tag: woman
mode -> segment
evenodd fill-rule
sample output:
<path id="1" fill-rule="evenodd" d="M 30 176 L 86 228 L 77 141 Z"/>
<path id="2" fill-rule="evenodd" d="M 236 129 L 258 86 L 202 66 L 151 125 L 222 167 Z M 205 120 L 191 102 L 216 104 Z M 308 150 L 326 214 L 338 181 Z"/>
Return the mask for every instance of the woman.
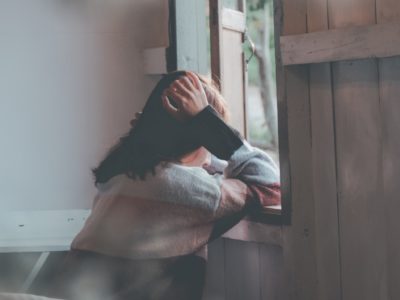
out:
<path id="1" fill-rule="evenodd" d="M 94 201 L 91 214 L 84 227 L 74 240 L 69 254 L 46 295 L 66 299 L 115 299 L 192 300 L 201 299 L 204 282 L 207 243 L 220 235 L 239 220 L 251 205 L 274 205 L 280 202 L 279 178 L 277 168 L 267 154 L 247 143 L 238 132 L 225 123 L 228 114 L 225 101 L 211 83 L 195 73 L 179 71 L 165 75 L 155 87 L 134 127 L 119 142 L 93 172 L 98 193 Z"/>

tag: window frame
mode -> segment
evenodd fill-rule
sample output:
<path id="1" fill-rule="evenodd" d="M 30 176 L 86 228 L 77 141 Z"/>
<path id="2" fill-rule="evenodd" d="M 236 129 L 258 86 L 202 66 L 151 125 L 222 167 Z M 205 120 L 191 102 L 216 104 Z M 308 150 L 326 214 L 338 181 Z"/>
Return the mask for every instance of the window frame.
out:
<path id="1" fill-rule="evenodd" d="M 170 13 L 169 31 L 170 35 L 170 44 L 166 51 L 167 63 L 167 70 L 172 71 L 182 69 L 187 69 L 203 73 L 207 70 L 207 48 L 204 42 L 204 38 L 206 34 L 205 25 L 205 10 L 206 2 L 208 2 L 210 9 L 210 31 L 215 26 L 221 27 L 221 16 L 222 0 L 168 0 Z M 281 188 L 281 210 L 266 207 L 261 210 L 253 211 L 244 219 L 253 222 L 275 225 L 291 225 L 292 206 L 291 203 L 291 190 L 288 129 L 288 115 L 286 99 L 286 94 L 284 86 L 284 69 L 282 63 L 280 47 L 280 37 L 282 29 L 282 9 L 280 0 L 272 0 L 274 7 L 274 23 L 276 67 L 276 74 L 278 117 L 279 156 L 280 166 Z M 210 35 L 211 51 L 211 59 L 212 77 L 218 81 L 221 67 L 219 58 L 222 54 L 219 47 L 220 29 L 217 29 L 218 35 Z M 186 35 L 180 35 L 182 28 L 196 34 Z M 245 12 L 244 4 L 238 6 Z M 192 45 L 192 49 L 187 48 L 188 43 Z M 246 81 L 247 79 L 247 74 L 243 74 Z M 205 30 L 198 30 L 203 26 Z M 239 0 L 243 4 L 245 0 Z M 242 100 L 246 103 L 246 98 Z M 247 124 L 248 118 L 245 119 Z"/>

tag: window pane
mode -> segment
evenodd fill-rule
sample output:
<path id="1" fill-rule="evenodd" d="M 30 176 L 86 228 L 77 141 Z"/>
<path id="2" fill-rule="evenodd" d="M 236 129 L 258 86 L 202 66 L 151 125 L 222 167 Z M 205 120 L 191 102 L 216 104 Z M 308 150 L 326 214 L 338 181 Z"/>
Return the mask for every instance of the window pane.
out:
<path id="1" fill-rule="evenodd" d="M 248 92 L 247 107 L 249 135 L 249 139 L 252 144 L 261 148 L 271 154 L 277 163 L 279 162 L 278 145 L 278 130 L 276 85 L 275 64 L 274 26 L 273 19 L 273 5 L 272 0 L 267 0 L 264 2 L 247 0 L 247 26 L 248 34 L 251 38 L 256 46 L 256 52 L 248 64 Z M 247 59 L 252 55 L 249 47 L 244 47 Z"/>

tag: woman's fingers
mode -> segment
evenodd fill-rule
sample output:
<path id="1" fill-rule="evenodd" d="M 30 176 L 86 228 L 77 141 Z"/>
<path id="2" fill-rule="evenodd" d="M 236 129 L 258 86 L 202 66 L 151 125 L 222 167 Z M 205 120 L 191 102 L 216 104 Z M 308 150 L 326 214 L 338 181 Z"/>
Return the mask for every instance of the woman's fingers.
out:
<path id="1" fill-rule="evenodd" d="M 188 72 L 186 73 L 188 77 L 190 77 L 191 80 L 194 86 L 198 89 L 202 88 L 201 83 L 197 75 L 196 75 L 192 72 Z"/>
<path id="2" fill-rule="evenodd" d="M 202 110 L 208 105 L 208 100 L 201 83 L 199 78 L 195 74 L 191 72 L 186 72 L 187 76 L 185 76 L 173 82 L 170 87 L 165 90 L 163 94 L 163 105 L 167 111 L 178 119 L 183 120 L 194 116 Z M 172 99 L 175 103 L 171 104 Z M 166 97 L 170 97 L 167 100 Z M 176 104 L 174 108 L 174 104 Z"/>
<path id="3" fill-rule="evenodd" d="M 191 96 L 191 91 L 187 88 L 186 87 L 183 83 L 179 81 L 175 81 L 171 86 L 172 90 L 177 93 L 181 94 L 186 97 L 190 98 Z"/>
<path id="4" fill-rule="evenodd" d="M 163 94 L 162 99 L 163 106 L 170 115 L 176 119 L 180 121 L 184 121 L 186 118 L 186 117 L 179 109 L 174 107 L 171 103 L 169 97 Z"/>
<path id="5" fill-rule="evenodd" d="M 186 96 L 182 94 L 180 90 L 176 88 L 170 88 L 166 90 L 165 90 L 164 94 L 170 97 L 170 99 L 172 98 L 178 107 L 178 108 L 182 106 L 187 100 L 186 101 Z"/>
<path id="6" fill-rule="evenodd" d="M 171 115 L 176 117 L 178 113 L 178 109 L 173 106 L 168 98 L 168 96 L 164 95 L 162 97 L 162 102 L 163 106 Z"/>
<path id="7" fill-rule="evenodd" d="M 183 76 L 185 77 L 182 77 L 178 80 L 189 90 L 193 90 L 194 86 L 194 85 L 191 81 L 187 76 Z"/>

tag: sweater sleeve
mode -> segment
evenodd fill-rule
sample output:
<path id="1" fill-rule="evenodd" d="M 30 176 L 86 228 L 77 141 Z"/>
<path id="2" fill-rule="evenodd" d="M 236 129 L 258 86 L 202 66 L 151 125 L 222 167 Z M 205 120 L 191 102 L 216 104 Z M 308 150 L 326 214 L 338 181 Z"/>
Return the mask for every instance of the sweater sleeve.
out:
<path id="1" fill-rule="evenodd" d="M 215 215 L 218 217 L 238 212 L 247 204 L 252 202 L 261 206 L 275 205 L 280 204 L 280 191 L 279 172 L 277 167 L 269 155 L 263 151 L 250 145 L 240 134 L 240 133 L 225 123 L 214 109 L 209 105 L 191 120 L 190 124 L 194 137 L 218 159 L 214 159 L 214 163 L 216 167 L 221 166 L 221 161 L 225 159 L 226 163 L 222 174 L 218 173 L 213 174 L 213 179 L 217 181 L 219 189 L 218 199 L 213 199 L 218 203 L 215 203 Z"/>

